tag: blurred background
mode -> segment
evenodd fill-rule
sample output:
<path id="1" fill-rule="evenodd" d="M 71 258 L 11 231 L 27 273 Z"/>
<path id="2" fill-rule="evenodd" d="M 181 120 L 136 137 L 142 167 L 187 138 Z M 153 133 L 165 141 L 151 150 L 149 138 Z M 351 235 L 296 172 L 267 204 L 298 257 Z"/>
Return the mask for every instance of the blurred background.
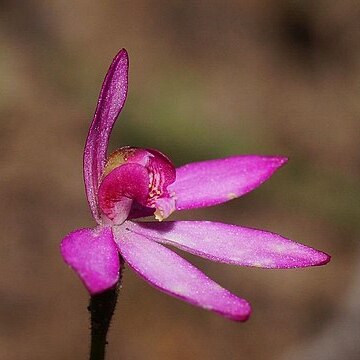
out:
<path id="1" fill-rule="evenodd" d="M 103 78 L 113 57 L 123 46 L 130 54 L 130 91 L 126 106 L 114 130 L 111 141 L 112 149 L 125 145 L 157 148 L 171 157 L 176 165 L 242 153 L 290 156 L 290 163 L 260 188 L 242 198 L 217 207 L 176 214 L 171 219 L 203 219 L 220 221 L 270 230 L 332 254 L 332 262 L 325 267 L 280 271 L 242 268 L 208 262 L 188 255 L 184 256 L 225 287 L 252 302 L 253 314 L 248 323 L 235 323 L 162 294 L 125 269 L 123 287 L 109 337 L 108 359 L 135 360 L 150 359 L 271 359 L 358 359 L 360 355 L 358 340 L 360 325 L 360 269 L 359 265 L 360 195 L 359 179 L 360 171 L 360 5 L 356 0 L 283 1 L 185 1 L 145 0 L 117 1 L 29 1 L 0 1 L 0 70 L 1 86 L 0 109 L 0 218 L 2 239 L 0 243 L 0 359 L 86 359 L 88 355 L 88 294 L 74 273 L 63 263 L 59 253 L 59 241 L 72 229 L 94 225 L 86 202 L 82 178 L 82 151 Z"/>

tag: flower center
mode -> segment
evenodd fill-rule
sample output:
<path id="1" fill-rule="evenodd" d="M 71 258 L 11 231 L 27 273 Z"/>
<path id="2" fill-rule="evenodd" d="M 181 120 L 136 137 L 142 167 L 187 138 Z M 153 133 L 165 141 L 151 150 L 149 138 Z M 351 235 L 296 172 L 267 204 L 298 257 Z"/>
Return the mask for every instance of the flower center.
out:
<path id="1" fill-rule="evenodd" d="M 105 220 L 109 219 L 115 224 L 120 224 L 125 221 L 128 217 L 137 217 L 146 216 L 154 213 L 155 217 L 160 221 L 169 216 L 175 209 L 175 201 L 174 194 L 169 194 L 167 187 L 175 181 L 176 175 L 175 168 L 169 159 L 159 151 L 151 149 L 144 149 L 133 147 L 123 147 L 110 155 L 105 166 L 101 182 L 98 193 L 98 204 L 103 214 L 106 218 Z"/>

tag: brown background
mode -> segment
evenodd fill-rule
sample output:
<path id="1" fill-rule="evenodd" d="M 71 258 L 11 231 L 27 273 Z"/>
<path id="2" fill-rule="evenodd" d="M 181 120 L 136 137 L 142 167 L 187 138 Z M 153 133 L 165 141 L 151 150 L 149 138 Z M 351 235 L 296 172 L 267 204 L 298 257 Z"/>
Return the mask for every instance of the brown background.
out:
<path id="1" fill-rule="evenodd" d="M 139 0 L 125 1 L 26 1 L 0 1 L 0 70 L 1 86 L 0 109 L 0 218 L 1 233 L 0 292 L 0 359 L 86 359 L 88 348 L 88 295 L 79 280 L 64 264 L 59 254 L 59 242 L 72 229 L 94 225 L 85 198 L 82 180 L 82 151 L 102 79 L 111 60 L 119 48 L 126 47 L 130 55 L 130 92 L 127 104 L 112 136 L 112 148 L 128 145 L 157 148 L 170 156 L 177 165 L 192 161 L 243 153 L 288 155 L 291 162 L 259 189 L 243 198 L 218 207 L 179 214 L 172 218 L 216 220 L 271 230 L 332 254 L 333 261 L 326 267 L 300 270 L 278 271 L 238 268 L 186 257 L 225 287 L 251 301 L 254 313 L 246 324 L 235 323 L 159 293 L 126 269 L 123 289 L 110 333 L 108 359 L 248 359 L 359 359 L 360 350 L 355 337 L 359 332 L 360 291 L 358 261 L 359 256 L 360 170 L 359 134 L 360 96 L 360 9 L 358 1 L 144 1 Z"/>

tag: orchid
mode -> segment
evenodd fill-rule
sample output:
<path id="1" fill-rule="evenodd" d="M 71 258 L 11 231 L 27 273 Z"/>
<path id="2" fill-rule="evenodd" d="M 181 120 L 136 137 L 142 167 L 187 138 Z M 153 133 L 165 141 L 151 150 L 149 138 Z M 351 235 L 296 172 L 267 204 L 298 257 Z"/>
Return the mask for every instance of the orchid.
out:
<path id="1" fill-rule="evenodd" d="M 168 294 L 233 320 L 244 321 L 249 317 L 251 310 L 249 303 L 223 288 L 204 274 L 194 266 L 164 245 L 169 245 L 210 260 L 230 264 L 274 269 L 299 268 L 326 264 L 331 258 L 325 253 L 295 242 L 271 232 L 216 222 L 202 221 L 164 221 L 173 211 L 206 207 L 220 204 L 241 196 L 255 189 L 288 161 L 285 157 L 248 155 L 192 163 L 176 168 L 167 156 L 154 149 L 145 149 L 127 146 L 120 149 L 107 156 L 108 143 L 113 126 L 125 103 L 128 90 L 128 72 L 129 62 L 126 50 L 122 49 L 113 60 L 103 83 L 94 117 L 87 138 L 84 152 L 83 173 L 88 203 L 97 226 L 92 229 L 86 228 L 73 231 L 62 240 L 61 251 L 64 260 L 78 275 L 91 295 L 100 294 L 115 287 L 118 282 L 124 262 L 151 285 Z M 154 215 L 156 221 L 145 221 L 140 218 Z"/>

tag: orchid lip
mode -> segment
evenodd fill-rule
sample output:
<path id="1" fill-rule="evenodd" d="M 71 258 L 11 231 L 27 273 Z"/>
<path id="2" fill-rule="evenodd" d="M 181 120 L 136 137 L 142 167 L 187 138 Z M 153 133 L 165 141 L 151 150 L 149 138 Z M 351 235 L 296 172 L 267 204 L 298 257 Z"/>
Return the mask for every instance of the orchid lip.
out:
<path id="1" fill-rule="evenodd" d="M 155 217 L 160 221 L 169 216 L 175 209 L 175 199 L 167 190 L 168 185 L 175 181 L 175 169 L 170 160 L 157 150 L 136 148 L 128 146 L 117 150 L 110 155 L 105 166 L 98 193 L 99 207 L 102 213 L 116 225 L 123 223 L 128 217 L 134 201 L 145 207 L 147 207 L 155 209 Z"/>

